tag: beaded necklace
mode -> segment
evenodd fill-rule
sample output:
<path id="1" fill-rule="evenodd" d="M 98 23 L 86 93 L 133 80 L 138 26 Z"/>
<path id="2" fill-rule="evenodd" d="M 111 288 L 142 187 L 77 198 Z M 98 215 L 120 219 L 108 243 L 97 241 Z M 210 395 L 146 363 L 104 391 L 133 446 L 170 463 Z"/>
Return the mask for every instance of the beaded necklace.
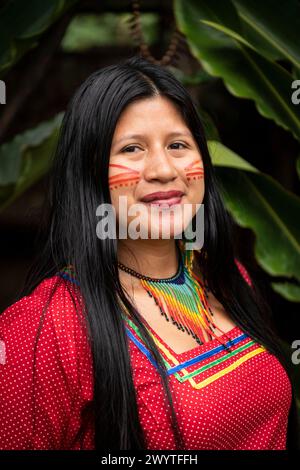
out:
<path id="1" fill-rule="evenodd" d="M 178 244 L 176 246 L 179 252 L 179 266 L 176 274 L 170 278 L 158 279 L 145 276 L 139 273 L 119 262 L 118 265 L 120 269 L 139 279 L 143 287 L 159 308 L 162 315 L 167 322 L 171 321 L 180 331 L 185 332 L 193 337 L 196 341 L 200 345 L 206 342 L 203 332 L 203 328 L 212 339 L 218 337 L 213 330 L 216 328 L 224 334 L 226 334 L 216 326 L 213 319 L 213 313 L 208 304 L 208 286 L 200 280 L 200 278 L 193 273 L 192 267 L 194 256 L 193 250 L 188 250 L 184 249 L 184 245 Z"/>

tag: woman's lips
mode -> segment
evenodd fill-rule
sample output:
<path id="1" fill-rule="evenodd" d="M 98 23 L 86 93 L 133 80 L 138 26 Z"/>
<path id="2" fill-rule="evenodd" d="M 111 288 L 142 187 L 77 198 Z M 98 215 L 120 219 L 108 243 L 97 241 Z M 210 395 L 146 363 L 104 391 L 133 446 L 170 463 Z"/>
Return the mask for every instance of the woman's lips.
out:
<path id="1" fill-rule="evenodd" d="M 161 207 L 165 207 L 167 208 L 174 205 L 182 203 L 181 202 L 182 196 L 178 197 L 174 197 L 167 199 L 157 199 L 152 201 L 146 202 L 145 203 L 145 204 L 158 206 Z"/>

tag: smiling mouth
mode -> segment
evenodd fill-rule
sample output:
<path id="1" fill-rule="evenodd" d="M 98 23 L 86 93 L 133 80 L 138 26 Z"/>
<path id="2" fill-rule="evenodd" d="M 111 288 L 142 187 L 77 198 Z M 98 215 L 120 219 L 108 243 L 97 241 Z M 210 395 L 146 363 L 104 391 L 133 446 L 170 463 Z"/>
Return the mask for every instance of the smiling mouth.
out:
<path id="1" fill-rule="evenodd" d="M 157 206 L 161 208 L 168 208 L 181 203 L 182 197 L 182 196 L 173 197 L 168 199 L 157 199 L 147 202 L 145 200 L 144 204 L 148 205 L 152 205 Z"/>

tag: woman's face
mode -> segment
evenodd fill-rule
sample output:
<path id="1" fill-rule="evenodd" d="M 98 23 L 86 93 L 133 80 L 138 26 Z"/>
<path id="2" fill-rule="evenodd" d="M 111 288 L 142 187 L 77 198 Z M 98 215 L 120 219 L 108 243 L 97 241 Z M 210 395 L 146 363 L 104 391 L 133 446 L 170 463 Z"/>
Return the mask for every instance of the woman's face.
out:
<path id="1" fill-rule="evenodd" d="M 117 227 L 121 225 L 127 232 L 125 238 L 171 238 L 183 232 L 199 208 L 196 204 L 201 204 L 204 196 L 204 177 L 202 157 L 192 134 L 174 104 L 165 97 L 158 96 L 135 101 L 127 106 L 119 118 L 113 137 L 110 155 L 109 170 L 109 183 L 111 199 L 116 212 Z M 162 195 L 158 195 L 156 201 L 147 201 L 143 199 L 152 192 L 179 191 L 178 195 L 174 194 L 163 200 Z M 133 232 L 145 234 L 137 236 Z"/>

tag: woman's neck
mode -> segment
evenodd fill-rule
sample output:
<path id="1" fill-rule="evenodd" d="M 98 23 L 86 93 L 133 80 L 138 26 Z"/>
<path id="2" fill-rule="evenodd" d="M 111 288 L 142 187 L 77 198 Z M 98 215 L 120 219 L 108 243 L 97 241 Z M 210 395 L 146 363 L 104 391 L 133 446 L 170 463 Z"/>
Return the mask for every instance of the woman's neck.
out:
<path id="1" fill-rule="evenodd" d="M 167 278 L 172 276 L 177 272 L 178 266 L 178 255 L 174 238 L 171 240 L 132 240 L 126 239 L 118 242 L 118 261 L 141 274 L 149 277 L 158 278 Z"/>
<path id="2" fill-rule="evenodd" d="M 178 252 L 176 246 L 176 240 L 131 240 L 127 239 L 118 241 L 118 261 L 127 267 L 132 269 L 142 275 L 154 278 L 168 278 L 174 276 L 178 269 Z M 120 281 L 123 285 L 139 291 L 142 287 L 138 278 L 120 269 L 119 270 Z M 193 269 L 196 275 L 202 280 L 201 272 L 196 262 L 193 262 Z"/>

